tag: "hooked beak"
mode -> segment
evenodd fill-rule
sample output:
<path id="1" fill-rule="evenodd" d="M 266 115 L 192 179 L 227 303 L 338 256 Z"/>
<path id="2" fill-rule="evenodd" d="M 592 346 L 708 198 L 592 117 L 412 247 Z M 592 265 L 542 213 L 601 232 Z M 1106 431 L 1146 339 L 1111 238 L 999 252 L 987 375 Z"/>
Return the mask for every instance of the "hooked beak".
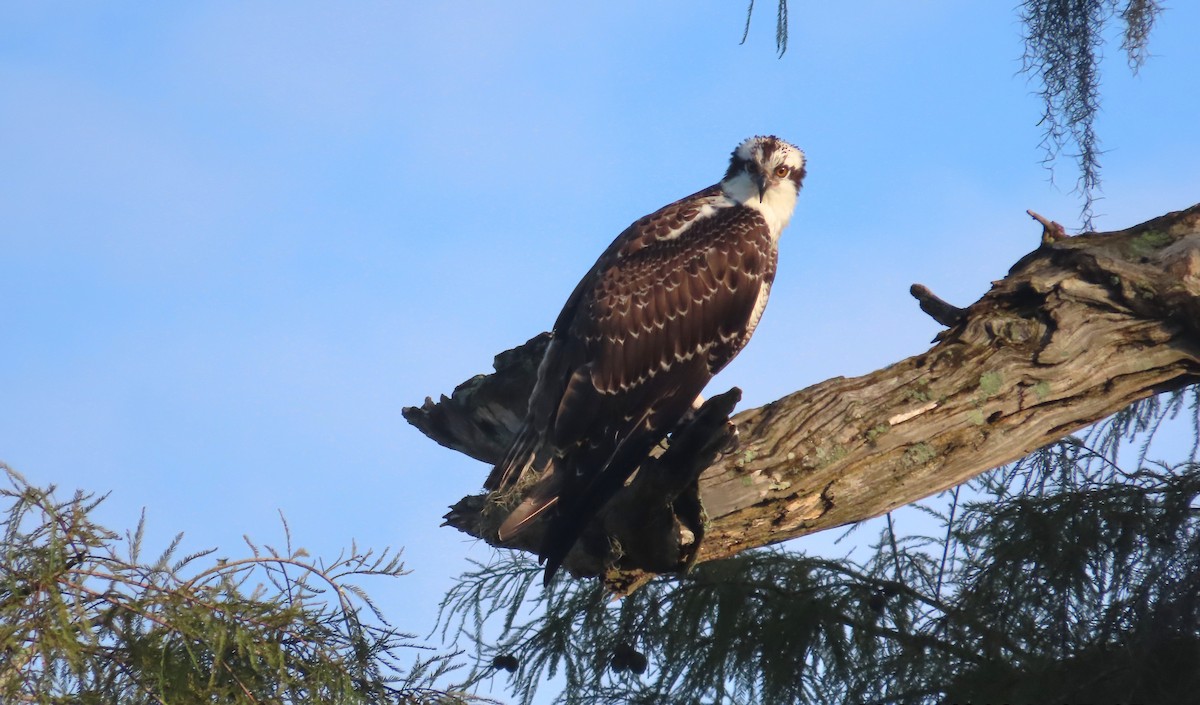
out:
<path id="1" fill-rule="evenodd" d="M 766 186 L 766 177 L 763 173 L 755 173 L 751 174 L 752 179 L 758 189 L 759 195 L 759 202 L 762 202 L 765 194 Z"/>

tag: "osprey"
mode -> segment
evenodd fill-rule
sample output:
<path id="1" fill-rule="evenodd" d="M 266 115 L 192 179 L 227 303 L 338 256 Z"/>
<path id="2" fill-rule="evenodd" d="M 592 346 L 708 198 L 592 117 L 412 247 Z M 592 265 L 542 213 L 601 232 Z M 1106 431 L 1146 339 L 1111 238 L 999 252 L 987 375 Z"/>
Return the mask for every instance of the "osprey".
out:
<path id="1" fill-rule="evenodd" d="M 547 585 L 588 523 L 691 408 L 708 381 L 746 345 L 762 315 L 776 270 L 778 239 L 791 218 L 805 172 L 804 152 L 775 136 L 756 136 L 743 141 L 733 152 L 723 180 L 636 221 L 616 238 L 574 289 L 555 322 L 523 423 L 505 456 L 493 469 L 484 486 L 493 491 L 509 488 L 529 469 L 541 475 L 525 499 L 508 516 L 498 531 L 500 541 L 507 540 L 549 509 L 551 513 L 541 551 Z"/>

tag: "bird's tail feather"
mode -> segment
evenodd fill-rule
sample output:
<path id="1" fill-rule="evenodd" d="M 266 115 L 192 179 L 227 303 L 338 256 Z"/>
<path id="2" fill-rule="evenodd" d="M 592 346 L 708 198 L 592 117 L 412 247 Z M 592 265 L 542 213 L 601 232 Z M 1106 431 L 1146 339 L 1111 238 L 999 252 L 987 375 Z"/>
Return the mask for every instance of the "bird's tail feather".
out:
<path id="1" fill-rule="evenodd" d="M 557 505 L 563 490 L 564 480 L 564 473 L 552 462 L 537 483 L 523 500 L 508 516 L 498 530 L 498 536 L 501 541 L 507 540 L 522 530 L 543 513 Z"/>
<path id="2" fill-rule="evenodd" d="M 529 423 L 524 423 L 502 460 L 495 465 L 484 484 L 485 489 L 494 491 L 506 488 L 514 484 L 528 466 L 534 461 L 539 445 L 539 436 Z"/>
<path id="3" fill-rule="evenodd" d="M 546 562 L 543 583 L 548 586 L 581 535 L 600 510 L 621 488 L 627 479 L 649 454 L 654 445 L 666 434 L 656 430 L 652 415 L 655 409 L 649 409 L 632 427 L 633 431 L 626 434 L 584 485 L 573 488 L 569 496 L 564 496 L 559 509 L 546 533 L 540 555 Z M 560 488 L 555 491 L 561 496 L 564 490 Z"/>

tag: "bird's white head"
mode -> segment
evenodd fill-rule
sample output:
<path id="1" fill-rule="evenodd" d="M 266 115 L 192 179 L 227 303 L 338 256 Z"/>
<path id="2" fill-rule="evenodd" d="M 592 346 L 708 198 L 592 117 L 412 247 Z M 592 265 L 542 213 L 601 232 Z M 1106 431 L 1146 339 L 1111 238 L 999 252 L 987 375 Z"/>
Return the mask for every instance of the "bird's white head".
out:
<path id="1" fill-rule="evenodd" d="M 806 170 L 805 154 L 798 148 L 774 136 L 755 136 L 745 140 L 733 151 L 729 167 L 721 184 L 726 196 L 742 204 L 760 211 L 770 226 L 773 236 L 777 237 L 790 220 Z"/>

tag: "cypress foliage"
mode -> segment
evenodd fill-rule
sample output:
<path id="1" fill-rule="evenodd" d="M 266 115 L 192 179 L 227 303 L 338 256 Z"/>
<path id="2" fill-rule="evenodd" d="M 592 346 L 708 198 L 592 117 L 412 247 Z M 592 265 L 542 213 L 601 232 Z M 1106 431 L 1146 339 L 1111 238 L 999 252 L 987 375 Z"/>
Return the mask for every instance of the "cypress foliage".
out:
<path id="1" fill-rule="evenodd" d="M 103 499 L 77 492 L 69 501 L 57 500 L 53 488 L 37 488 L 2 464 L 8 484 L 0 493 L 6 505 L 0 561 L 0 703 L 186 704 L 191 703 L 463 703 L 470 699 L 459 690 L 435 687 L 455 667 L 449 656 L 421 655 L 411 636 L 390 626 L 354 581 L 365 576 L 398 577 L 406 573 L 399 555 L 386 550 L 378 554 L 353 547 L 329 564 L 312 559 L 288 539 L 282 551 L 248 542 L 249 556 L 230 560 L 215 558 L 212 550 L 179 556 L 181 534 L 153 560 L 143 558 L 144 520 L 125 538 L 93 522 L 88 515 Z"/>
<path id="2" fill-rule="evenodd" d="M 554 702 L 721 703 L 1191 702 L 1200 688 L 1200 462 L 1200 387 L 1137 404 L 1078 437 L 1072 437 L 916 507 L 933 522 L 888 517 L 871 547 L 836 560 L 776 548 L 699 565 L 688 576 L 660 578 L 619 602 L 609 601 L 594 583 L 561 581 L 544 593 L 537 585 L 538 566 L 522 554 L 507 553 L 469 573 L 443 602 L 442 627 L 471 641 L 477 654 L 476 678 L 501 677 L 524 704 L 551 678 L 561 674 L 567 683 Z M 1151 460 L 1152 444 L 1167 428 L 1175 440 L 1191 435 L 1175 463 Z M 896 530 L 904 522 L 938 527 L 930 535 Z M 492 668 L 497 656 L 506 657 L 510 674 Z"/>
<path id="3" fill-rule="evenodd" d="M 1100 198 L 1101 141 L 1094 126 L 1101 107 L 1099 65 L 1102 61 L 1106 35 L 1116 19 L 1120 23 L 1121 47 L 1131 71 L 1136 74 L 1148 57 L 1148 37 L 1164 6 L 1157 0 L 1022 0 L 1019 6 L 1019 17 L 1024 29 L 1024 47 L 1022 71 L 1039 84 L 1038 94 L 1044 104 L 1041 117 L 1043 164 L 1053 174 L 1058 158 L 1065 153 L 1074 159 L 1078 173 L 1074 190 L 1083 198 L 1080 214 L 1081 230 L 1093 230 L 1094 202 Z M 781 58 L 787 49 L 789 29 L 787 0 L 777 0 L 776 49 Z M 747 39 L 754 10 L 754 0 L 749 0 L 742 42 Z"/>

